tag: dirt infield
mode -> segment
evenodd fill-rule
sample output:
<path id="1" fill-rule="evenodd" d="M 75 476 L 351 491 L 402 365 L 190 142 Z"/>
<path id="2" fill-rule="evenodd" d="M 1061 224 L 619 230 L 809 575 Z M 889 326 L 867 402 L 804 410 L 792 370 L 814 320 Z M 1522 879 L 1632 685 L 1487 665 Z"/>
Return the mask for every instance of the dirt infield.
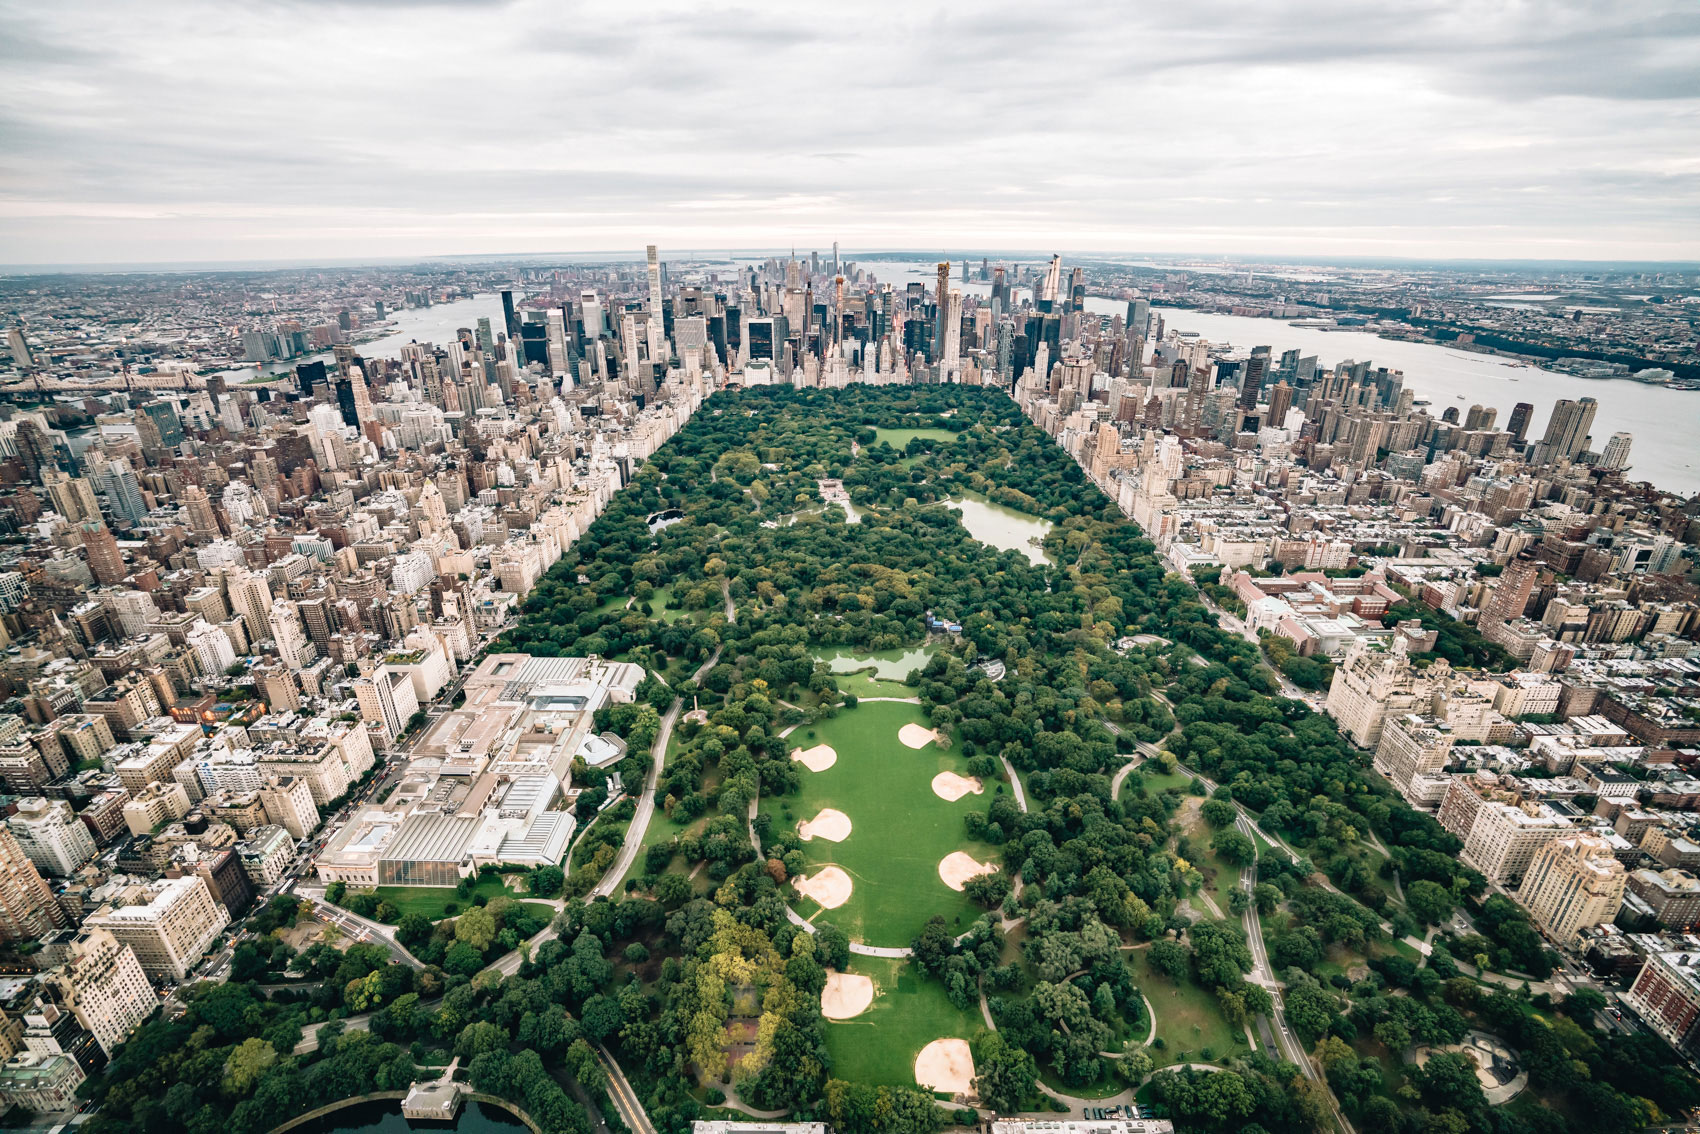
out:
<path id="1" fill-rule="evenodd" d="M 983 792 L 983 785 L 978 778 L 962 776 L 950 771 L 943 771 L 934 777 L 931 784 L 933 792 L 944 800 L 953 802 L 968 794 L 979 794 Z"/>
<path id="2" fill-rule="evenodd" d="M 972 1095 L 974 1072 L 972 1055 L 967 1041 L 959 1038 L 941 1038 L 928 1043 L 918 1054 L 915 1064 L 915 1080 L 921 1087 L 933 1090 L 949 1092 L 955 1095 Z"/>
<path id="3" fill-rule="evenodd" d="M 798 825 L 798 834 L 805 841 L 820 838 L 834 842 L 841 842 L 850 835 L 852 827 L 850 819 L 843 812 L 829 808 L 821 811 L 811 820 L 802 821 Z"/>
<path id="4" fill-rule="evenodd" d="M 806 750 L 800 748 L 792 750 L 791 759 L 803 763 L 811 772 L 820 772 L 832 767 L 836 763 L 837 755 L 833 748 L 823 743 Z"/>
<path id="5" fill-rule="evenodd" d="M 822 1016 L 828 1019 L 848 1019 L 859 1015 L 868 1009 L 873 1000 L 875 988 L 871 979 L 864 975 L 845 973 L 829 970 L 822 994 Z"/>
<path id="6" fill-rule="evenodd" d="M 907 723 L 899 731 L 898 738 L 905 745 L 914 749 L 919 749 L 938 740 L 938 735 L 936 730 L 924 728 L 918 724 Z"/>
<path id="7" fill-rule="evenodd" d="M 950 854 L 940 861 L 938 871 L 941 878 L 951 889 L 958 891 L 964 890 L 966 883 L 976 876 L 997 872 L 998 866 L 991 864 L 981 863 L 964 852 L 957 851 Z"/>
<path id="8" fill-rule="evenodd" d="M 837 908 L 849 900 L 853 888 L 850 876 L 837 866 L 826 866 L 813 876 L 795 878 L 793 883 L 800 894 L 813 900 L 824 909 Z"/>

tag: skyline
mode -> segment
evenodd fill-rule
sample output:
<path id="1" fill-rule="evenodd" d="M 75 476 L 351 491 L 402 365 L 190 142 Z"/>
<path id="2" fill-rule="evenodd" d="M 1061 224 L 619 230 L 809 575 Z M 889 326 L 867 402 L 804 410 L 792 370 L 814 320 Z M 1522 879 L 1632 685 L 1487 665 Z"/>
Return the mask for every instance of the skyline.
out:
<path id="1" fill-rule="evenodd" d="M 1693 139 L 1700 110 L 1700 15 L 1672 4 L 1536 4 L 1489 16 L 1443 2 L 1393 16 L 1307 2 L 1252 12 L 1130 12 L 1078 6 L 1059 18 L 1003 6 L 963 16 L 904 5 L 845 23 L 828 14 L 656 7 L 616 28 L 526 2 L 422 5 L 291 0 L 236 13 L 194 2 L 111 13 L 73 2 L 44 11 L 0 3 L 9 31 L 0 97 L 0 136 L 17 160 L 0 177 L 0 261 L 34 265 L 398 259 L 629 247 L 728 248 L 781 234 L 799 246 L 1129 248 L 1152 254 L 1671 261 L 1700 259 Z"/>

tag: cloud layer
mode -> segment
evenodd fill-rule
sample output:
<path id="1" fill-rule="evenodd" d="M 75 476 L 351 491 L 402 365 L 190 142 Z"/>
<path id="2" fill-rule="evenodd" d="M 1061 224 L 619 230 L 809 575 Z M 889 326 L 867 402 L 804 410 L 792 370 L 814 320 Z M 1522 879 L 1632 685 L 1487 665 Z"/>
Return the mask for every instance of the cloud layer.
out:
<path id="1" fill-rule="evenodd" d="M 1691 2 L 1344 3 L 1012 4 L 701 5 L 287 0 L 254 4 L 168 0 L 145 4 L 0 2 L 0 263 L 296 259 L 631 249 L 653 240 L 675 248 L 814 246 L 1051 248 L 1335 255 L 1700 259 L 1700 8 Z"/>

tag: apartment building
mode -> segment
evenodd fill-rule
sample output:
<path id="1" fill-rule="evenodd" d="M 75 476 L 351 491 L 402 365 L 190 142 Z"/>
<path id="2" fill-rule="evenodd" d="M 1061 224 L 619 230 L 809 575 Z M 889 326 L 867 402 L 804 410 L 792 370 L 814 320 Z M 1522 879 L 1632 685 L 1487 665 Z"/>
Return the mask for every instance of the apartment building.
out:
<path id="1" fill-rule="evenodd" d="M 191 801 L 182 785 L 173 781 L 150 784 L 124 806 L 123 813 L 126 826 L 132 835 L 147 835 L 166 823 L 183 818 L 190 811 Z"/>
<path id="2" fill-rule="evenodd" d="M 184 980 L 229 920 L 228 912 L 215 898 L 206 881 L 198 876 L 185 876 L 127 889 L 121 896 L 122 904 L 104 906 L 86 920 L 86 928 L 106 930 L 121 943 L 128 944 L 150 978 Z"/>
<path id="3" fill-rule="evenodd" d="M 1387 651 L 1369 649 L 1359 642 L 1334 673 L 1326 704 L 1327 711 L 1353 743 L 1373 751 L 1378 745 L 1386 717 L 1426 709 L 1434 688 L 1450 678 L 1450 668 L 1443 659 L 1420 673 L 1410 664 L 1406 639 L 1395 638 Z"/>
<path id="4" fill-rule="evenodd" d="M 259 795 L 268 823 L 282 827 L 294 840 L 306 839 L 319 825 L 320 815 L 309 783 L 306 778 L 298 776 L 270 776 L 259 790 Z"/>
<path id="5" fill-rule="evenodd" d="M 48 982 L 57 988 L 61 1002 L 70 1009 L 110 1057 L 158 1005 L 159 999 L 132 948 L 104 930 L 92 927 L 78 936 L 70 945 L 70 958 L 66 964 L 49 975 Z"/>
<path id="6" fill-rule="evenodd" d="M 1429 809 L 1437 808 L 1447 791 L 1448 779 L 1441 774 L 1451 757 L 1453 738 L 1450 728 L 1430 718 L 1413 712 L 1389 716 L 1384 723 L 1373 761 L 1374 769 L 1390 780 L 1413 807 Z"/>
<path id="7" fill-rule="evenodd" d="M 67 916 L 34 864 L 13 835 L 9 826 L 0 826 L 0 940 L 9 941 L 38 939 L 67 923 Z"/>
<path id="8" fill-rule="evenodd" d="M 1688 871 L 1675 868 L 1660 870 L 1645 868 L 1629 872 L 1627 885 L 1628 891 L 1645 902 L 1661 926 L 1669 930 L 1686 931 L 1700 923 L 1700 879 Z"/>
<path id="9" fill-rule="evenodd" d="M 237 856 L 251 883 L 257 888 L 269 886 L 283 877 L 295 852 L 295 842 L 283 827 L 269 824 L 254 831 L 236 846 Z"/>
<path id="10" fill-rule="evenodd" d="M 67 801 L 31 797 L 18 801 L 16 813 L 7 820 L 7 825 L 28 858 L 43 873 L 66 878 L 96 855 L 98 849 L 90 829 L 79 819 Z"/>
<path id="11" fill-rule="evenodd" d="M 1581 929 L 1611 921 L 1621 906 L 1628 876 L 1607 840 L 1587 833 L 1554 839 L 1539 846 L 1528 865 L 1517 897 L 1549 938 L 1565 946 L 1571 943 Z"/>
<path id="12" fill-rule="evenodd" d="M 1700 952 L 1657 951 L 1649 953 L 1624 999 L 1638 1017 L 1676 1050 L 1693 1052 L 1700 1021 Z"/>
<path id="13" fill-rule="evenodd" d="M 1538 849 L 1543 845 L 1572 831 L 1571 823 L 1545 804 L 1524 800 L 1518 793 L 1497 787 L 1497 777 L 1461 776 L 1452 778 L 1437 817 L 1441 825 L 1464 841 L 1462 860 L 1485 875 L 1491 882 L 1508 887 L 1518 885 Z"/>

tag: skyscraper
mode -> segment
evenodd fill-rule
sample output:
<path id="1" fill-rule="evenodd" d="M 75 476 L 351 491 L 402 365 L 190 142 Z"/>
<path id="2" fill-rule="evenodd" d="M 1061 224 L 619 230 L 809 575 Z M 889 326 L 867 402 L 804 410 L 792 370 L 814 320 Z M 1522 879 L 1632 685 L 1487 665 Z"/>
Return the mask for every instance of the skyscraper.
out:
<path id="1" fill-rule="evenodd" d="M 1563 459 L 1574 459 L 1585 447 L 1597 407 L 1595 398 L 1585 397 L 1579 400 L 1559 399 L 1556 403 L 1542 440 L 1537 446 L 1534 459 L 1536 464 L 1548 464 Z"/>
<path id="2" fill-rule="evenodd" d="M 220 534 L 220 528 L 210 500 L 201 485 L 191 483 L 184 486 L 184 506 L 187 513 L 190 528 L 197 536 L 209 539 L 216 539 Z"/>
<path id="3" fill-rule="evenodd" d="M 1268 425 L 1275 428 L 1282 428 L 1292 403 L 1292 388 L 1283 380 L 1271 388 L 1269 402 Z"/>
<path id="4" fill-rule="evenodd" d="M 649 302 L 648 309 L 652 320 L 659 323 L 663 316 L 661 279 L 657 245 L 646 245 L 647 265 L 647 275 Z"/>
<path id="5" fill-rule="evenodd" d="M 107 498 L 108 506 L 113 516 L 128 525 L 138 523 L 146 516 L 147 510 L 134 470 L 127 461 L 121 460 L 109 463 L 96 481 L 98 485 Z"/>
<path id="6" fill-rule="evenodd" d="M 1493 590 L 1480 615 L 1480 621 L 1484 623 L 1502 622 L 1521 617 L 1533 590 L 1537 572 L 1537 565 L 1533 559 L 1520 558 L 1514 560 L 1505 567 L 1498 584 Z"/>
<path id="7" fill-rule="evenodd" d="M 940 365 L 940 376 L 941 382 L 948 373 L 961 371 L 960 348 L 962 308 L 963 301 L 961 291 L 950 290 L 944 306 L 945 310 L 943 329 L 944 335 L 943 352 Z"/>
<path id="8" fill-rule="evenodd" d="M 1629 458 L 1633 435 L 1622 430 L 1614 433 L 1604 448 L 1598 467 L 1610 471 L 1620 471 L 1629 467 Z"/>
<path id="9" fill-rule="evenodd" d="M 79 525 L 87 555 L 89 568 L 98 583 L 111 585 L 121 583 L 128 573 L 115 538 L 105 525 L 98 520 L 90 520 Z"/>
<path id="10" fill-rule="evenodd" d="M 1531 403 L 1519 402 L 1514 407 L 1508 422 L 1508 430 L 1511 434 L 1515 443 L 1520 446 L 1526 443 L 1527 431 L 1534 408 Z"/>
<path id="11" fill-rule="evenodd" d="M 33 358 L 29 349 L 23 333 L 22 327 L 15 323 L 8 326 L 7 331 L 8 350 L 15 364 L 22 368 L 30 368 L 33 364 Z"/>
<path id="12" fill-rule="evenodd" d="M 1132 334 L 1145 335 L 1149 324 L 1150 307 L 1149 300 L 1142 298 L 1136 298 L 1128 301 L 1126 320 L 1127 330 Z"/>
<path id="13" fill-rule="evenodd" d="M 519 327 L 520 323 L 516 312 L 512 289 L 504 289 L 501 294 L 505 320 L 506 332 L 511 342 L 517 342 L 520 337 Z"/>
<path id="14" fill-rule="evenodd" d="M 951 264 L 947 261 L 937 262 L 937 308 L 932 357 L 935 362 L 941 359 L 944 351 Z"/>
<path id="15" fill-rule="evenodd" d="M 1054 254 L 1037 299 L 1042 302 L 1041 311 L 1048 311 L 1052 310 L 1057 299 L 1060 287 L 1060 274 L 1061 268 L 1060 255 Z"/>
<path id="16" fill-rule="evenodd" d="M 1248 412 L 1254 410 L 1260 397 L 1263 383 L 1268 370 L 1270 355 L 1270 347 L 1256 347 L 1247 363 L 1241 384 L 1239 403 L 1240 408 Z"/>
<path id="17" fill-rule="evenodd" d="M 66 915 L 49 887 L 9 830 L 0 825 L 0 939 L 11 941 L 38 939 L 55 928 L 66 924 Z"/>

